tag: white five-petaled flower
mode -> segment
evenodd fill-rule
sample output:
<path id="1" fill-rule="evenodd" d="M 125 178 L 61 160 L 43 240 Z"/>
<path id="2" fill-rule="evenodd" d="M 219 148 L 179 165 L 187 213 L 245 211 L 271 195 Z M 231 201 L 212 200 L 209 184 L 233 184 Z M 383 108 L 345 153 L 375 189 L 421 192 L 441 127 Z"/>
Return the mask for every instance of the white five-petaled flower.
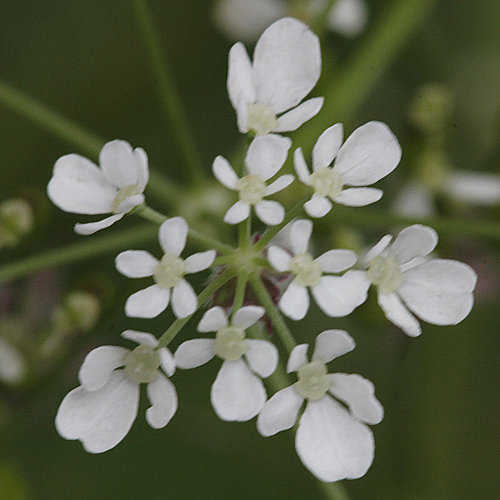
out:
<path id="1" fill-rule="evenodd" d="M 269 247 L 267 256 L 272 266 L 280 272 L 289 272 L 293 275 L 293 279 L 281 298 L 278 305 L 284 314 L 294 320 L 302 319 L 307 313 L 309 306 L 309 296 L 306 287 L 310 287 L 312 294 L 320 308 L 328 315 L 332 317 L 338 317 L 347 315 L 366 300 L 369 285 L 366 281 L 363 271 L 350 270 L 342 276 L 325 275 L 322 273 L 339 273 L 353 266 L 358 259 L 354 251 L 339 249 L 327 251 L 315 259 L 307 251 L 312 229 L 312 222 L 308 220 L 298 220 L 291 224 L 289 236 L 293 256 L 283 248 L 276 246 Z"/>
<path id="2" fill-rule="evenodd" d="M 93 453 L 102 453 L 114 447 L 123 439 L 130 429 L 137 415 L 141 382 L 147 384 L 147 392 L 151 407 L 146 410 L 146 420 L 153 429 L 165 427 L 177 410 L 177 396 L 175 388 L 168 378 L 160 371 L 160 367 L 170 377 L 175 371 L 175 363 L 172 355 L 167 348 L 155 349 L 159 341 L 150 333 L 127 330 L 121 334 L 125 338 L 136 342 L 140 345 L 132 350 L 117 346 L 101 346 L 91 351 L 86 357 L 79 371 L 79 380 L 81 385 L 67 394 L 59 407 L 55 421 L 57 430 L 62 437 L 72 440 L 79 439 L 87 451 Z"/>
<path id="3" fill-rule="evenodd" d="M 188 229 L 186 221 L 181 217 L 175 217 L 168 220 L 161 225 L 159 231 L 159 243 L 165 253 L 159 261 L 148 252 L 140 250 L 130 250 L 120 253 L 116 258 L 115 262 L 117 270 L 124 275 L 131 278 L 154 277 L 155 284 L 136 292 L 127 299 L 125 310 L 128 317 L 153 318 L 165 310 L 169 303 L 171 297 L 173 312 L 179 318 L 184 318 L 195 312 L 197 304 L 197 297 L 192 287 L 185 279 L 184 275 L 198 272 L 207 269 L 212 263 L 216 255 L 216 250 L 211 250 L 194 254 L 184 260 L 180 256 L 185 246 Z"/>
<path id="4" fill-rule="evenodd" d="M 316 337 L 315 347 L 311 363 L 307 359 L 308 344 L 297 345 L 291 353 L 287 366 L 287 372 L 297 372 L 298 382 L 274 394 L 265 404 L 257 419 L 257 427 L 262 436 L 271 436 L 294 425 L 304 401 L 307 400 L 306 408 L 299 421 L 295 442 L 296 451 L 303 464 L 321 481 L 332 482 L 344 479 L 354 479 L 363 476 L 371 465 L 374 455 L 374 441 L 372 433 L 367 424 L 377 424 L 383 419 L 383 408 L 375 396 L 373 383 L 357 374 L 329 373 L 325 364 L 355 348 L 355 341 L 343 330 L 326 330 Z M 347 406 L 348 410 L 336 400 L 341 401 Z"/>
<path id="5" fill-rule="evenodd" d="M 245 163 L 248 175 L 239 178 L 227 160 L 220 155 L 214 160 L 212 168 L 214 174 L 221 183 L 230 189 L 238 191 L 239 199 L 226 213 L 224 221 L 230 224 L 235 224 L 247 219 L 250 215 L 251 206 L 255 206 L 255 211 L 260 220 L 268 225 L 277 225 L 284 219 L 285 212 L 281 204 L 275 201 L 263 200 L 264 197 L 277 193 L 286 187 L 293 181 L 294 177 L 289 174 L 280 176 L 268 186 L 265 182 L 275 175 L 285 162 L 291 143 L 291 139 L 273 134 L 256 137 L 249 146 L 245 159 Z"/>
<path id="6" fill-rule="evenodd" d="M 285 132 L 294 130 L 318 113 L 323 103 L 323 98 L 313 98 L 299 104 L 315 85 L 321 72 L 321 59 L 319 39 L 304 23 L 292 18 L 285 18 L 277 21 L 267 28 L 257 42 L 252 63 L 242 43 L 237 43 L 230 49 L 227 85 L 230 100 L 237 114 L 238 129 L 243 133 L 252 132 L 261 135 L 271 132 Z"/>
<path id="7" fill-rule="evenodd" d="M 294 156 L 295 169 L 299 179 L 314 190 L 313 197 L 303 206 L 310 217 L 323 217 L 331 210 L 333 202 L 349 206 L 364 206 L 378 201 L 382 197 L 383 191 L 374 188 L 360 187 L 372 184 L 387 175 L 395 169 L 401 159 L 401 148 L 396 138 L 387 126 L 380 122 L 371 121 L 356 129 L 342 146 L 343 134 L 343 124 L 337 124 L 324 131 L 317 140 L 312 153 L 312 175 L 309 171 L 301 147 L 296 150 Z M 334 166 L 329 166 L 335 160 Z"/>
<path id="8" fill-rule="evenodd" d="M 410 336 L 417 336 L 421 334 L 421 328 L 419 322 L 412 313 L 427 322 L 438 325 L 451 325 L 459 323 L 469 314 L 473 304 L 473 292 L 477 279 L 476 272 L 469 266 L 459 261 L 444 259 L 430 259 L 426 258 L 437 245 L 438 236 L 432 228 L 417 224 L 403 229 L 391 245 L 392 235 L 386 235 L 369 251 L 365 259 L 369 267 L 366 273 L 367 280 L 378 287 L 378 301 L 387 318 Z"/>
<path id="9" fill-rule="evenodd" d="M 48 195 L 52 202 L 63 210 L 72 213 L 93 215 L 110 213 L 114 215 L 97 222 L 75 225 L 75 232 L 84 235 L 89 235 L 99 230 L 110 226 L 135 207 L 144 203 L 144 192 L 149 176 L 147 155 L 142 148 L 132 149 L 129 143 L 119 140 L 114 140 L 106 144 L 102 149 L 99 156 L 100 168 L 88 159 L 77 154 L 71 154 L 61 157 L 55 164 L 52 177 L 48 185 Z"/>
<path id="10" fill-rule="evenodd" d="M 202 365 L 216 356 L 224 360 L 211 389 L 211 403 L 218 416 L 224 421 L 247 421 L 257 415 L 266 401 L 266 392 L 260 377 L 266 378 L 273 373 L 276 368 L 278 360 L 278 352 L 275 346 L 269 341 L 245 338 L 245 330 L 259 320 L 264 315 L 264 308 L 257 306 L 246 306 L 238 309 L 230 322 L 221 306 L 216 306 L 206 311 L 198 326 L 198 332 L 217 332 L 215 339 L 193 339 L 182 343 L 174 354 L 177 367 L 185 369 L 194 368 Z"/>

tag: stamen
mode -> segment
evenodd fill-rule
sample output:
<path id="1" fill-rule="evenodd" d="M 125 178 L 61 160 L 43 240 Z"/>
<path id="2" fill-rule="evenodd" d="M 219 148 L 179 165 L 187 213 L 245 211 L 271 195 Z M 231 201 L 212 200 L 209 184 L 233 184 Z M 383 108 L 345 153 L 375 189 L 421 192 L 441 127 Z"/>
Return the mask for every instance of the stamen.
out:
<path id="1" fill-rule="evenodd" d="M 326 365 L 319 361 L 312 361 L 301 366 L 298 372 L 298 381 L 294 386 L 299 395 L 309 400 L 314 401 L 321 399 L 328 390 L 330 386 L 330 380 L 328 376 Z"/>
<path id="2" fill-rule="evenodd" d="M 378 286 L 381 293 L 390 293 L 397 289 L 402 284 L 402 272 L 396 260 L 390 257 L 384 257 L 378 256 L 370 261 L 370 265 L 366 275 L 373 284 Z"/>
<path id="3" fill-rule="evenodd" d="M 159 376 L 160 356 L 154 349 L 146 345 L 140 345 L 127 354 L 124 359 L 125 365 L 125 372 L 128 377 L 135 382 L 140 383 L 149 383 L 155 380 Z"/>
<path id="4" fill-rule="evenodd" d="M 120 213 L 119 208 L 120 204 L 128 198 L 135 195 L 140 194 L 140 189 L 138 185 L 134 184 L 135 185 L 129 185 L 119 190 L 114 199 L 112 203 L 112 212 L 115 214 Z"/>
<path id="5" fill-rule="evenodd" d="M 185 264 L 183 259 L 172 254 L 165 254 L 162 258 L 159 264 L 156 265 L 153 273 L 153 277 L 157 284 L 165 288 L 170 288 L 176 286 L 181 280 L 185 272 Z"/>
<path id="6" fill-rule="evenodd" d="M 259 203 L 263 199 L 265 190 L 265 184 L 263 180 L 259 177 L 255 175 L 247 175 L 238 180 L 236 184 L 236 188 L 239 192 L 240 200 L 246 203 L 253 205 Z"/>
<path id="7" fill-rule="evenodd" d="M 277 125 L 277 119 L 275 114 L 270 109 L 263 105 L 257 103 L 255 104 L 249 104 L 247 110 L 247 126 L 248 130 L 253 132 L 257 135 L 264 135 L 269 133 L 275 129 Z"/>
<path id="8" fill-rule="evenodd" d="M 244 354 L 245 354 L 248 348 L 247 342 L 245 339 L 245 333 L 243 329 L 233 326 L 228 326 L 218 331 L 215 340 L 214 349 L 217 355 L 224 360 L 233 361 L 237 360 Z"/>
<path id="9" fill-rule="evenodd" d="M 342 178 L 337 172 L 334 172 L 332 168 L 326 167 L 322 167 L 315 171 L 310 177 L 310 182 L 312 187 L 319 196 L 323 196 L 336 197 L 341 193 L 343 185 Z"/>
<path id="10" fill-rule="evenodd" d="M 322 275 L 322 271 L 320 263 L 314 260 L 309 253 L 302 253 L 295 256 L 290 263 L 290 271 L 295 275 L 295 279 L 298 284 L 302 286 L 315 286 L 319 281 Z"/>

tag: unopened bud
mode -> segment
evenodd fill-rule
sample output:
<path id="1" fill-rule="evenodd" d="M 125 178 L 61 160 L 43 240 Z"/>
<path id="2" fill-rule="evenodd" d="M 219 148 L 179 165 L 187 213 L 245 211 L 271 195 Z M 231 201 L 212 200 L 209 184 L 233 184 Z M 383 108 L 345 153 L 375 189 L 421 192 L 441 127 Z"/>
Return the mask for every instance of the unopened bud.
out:
<path id="1" fill-rule="evenodd" d="M 25 201 L 20 199 L 7 200 L 0 204 L 0 247 L 14 246 L 18 244 L 22 237 L 29 233 L 33 227 L 33 212 L 31 206 Z"/>

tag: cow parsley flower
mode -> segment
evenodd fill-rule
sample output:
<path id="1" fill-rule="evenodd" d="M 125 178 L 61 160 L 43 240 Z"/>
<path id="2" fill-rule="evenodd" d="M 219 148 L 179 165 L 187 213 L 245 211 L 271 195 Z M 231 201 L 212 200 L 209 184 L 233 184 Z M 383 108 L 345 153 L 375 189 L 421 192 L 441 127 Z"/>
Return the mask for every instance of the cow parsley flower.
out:
<path id="1" fill-rule="evenodd" d="M 188 230 L 188 225 L 182 217 L 175 217 L 168 220 L 161 225 L 159 231 L 159 243 L 165 253 L 159 261 L 148 252 L 140 250 L 130 250 L 120 253 L 116 258 L 115 262 L 117 270 L 122 274 L 130 278 L 140 278 L 152 276 L 156 284 L 136 292 L 126 300 L 125 311 L 128 317 L 153 318 L 165 310 L 169 303 L 171 297 L 173 312 L 179 318 L 184 318 L 194 313 L 197 305 L 197 297 L 192 287 L 183 276 L 187 274 L 195 273 L 206 269 L 211 265 L 216 255 L 216 250 L 211 250 L 194 254 L 184 260 L 180 256 L 185 246 Z"/>
<path id="2" fill-rule="evenodd" d="M 326 330 L 317 336 L 311 362 L 307 360 L 307 344 L 298 345 L 292 350 L 287 366 L 287 372 L 297 372 L 298 381 L 292 385 L 277 392 L 265 404 L 257 419 L 257 430 L 264 436 L 271 436 L 294 425 L 304 401 L 308 401 L 299 422 L 295 442 L 296 451 L 303 464 L 321 481 L 332 482 L 344 479 L 354 479 L 363 476 L 371 465 L 374 455 L 374 441 L 372 433 L 367 424 L 377 424 L 383 419 L 383 408 L 375 396 L 373 384 L 359 375 L 341 373 L 329 374 L 325 365 L 334 359 L 354 349 L 356 342 L 343 330 Z M 337 399 L 346 405 L 340 404 Z"/>
<path id="3" fill-rule="evenodd" d="M 22 381 L 28 370 L 27 364 L 21 353 L 4 338 L 0 337 L 0 382 L 9 385 L 13 385 Z"/>
<path id="4" fill-rule="evenodd" d="M 377 286 L 379 304 L 388 319 L 403 330 L 408 336 L 417 336 L 421 334 L 421 326 L 412 313 L 427 322 L 438 325 L 454 325 L 463 320 L 469 313 L 473 304 L 473 292 L 477 279 L 476 272 L 466 264 L 454 260 L 426 258 L 436 246 L 438 241 L 438 236 L 432 228 L 416 224 L 402 230 L 391 245 L 392 236 L 386 234 L 368 253 L 366 259 L 368 266 L 366 277 L 370 283 Z"/>
<path id="5" fill-rule="evenodd" d="M 245 164 L 249 175 L 239 178 L 227 160 L 220 155 L 214 160 L 212 168 L 214 175 L 222 184 L 230 189 L 238 191 L 239 199 L 226 213 L 224 221 L 230 224 L 236 224 L 250 217 L 250 207 L 255 206 L 255 211 L 260 220 L 268 225 L 277 225 L 284 219 L 285 212 L 281 204 L 275 201 L 264 200 L 264 197 L 277 193 L 289 185 L 294 179 L 292 175 L 282 175 L 269 185 L 265 183 L 277 173 L 285 162 L 292 140 L 273 134 L 268 135 L 256 137 L 249 146 L 245 159 Z"/>
<path id="6" fill-rule="evenodd" d="M 401 148 L 396 138 L 387 126 L 380 122 L 372 121 L 356 129 L 342 146 L 343 132 L 343 124 L 337 124 L 324 131 L 317 140 L 312 153 L 312 175 L 309 171 L 301 147 L 296 150 L 294 156 L 295 169 L 299 179 L 314 190 L 313 197 L 303 206 L 310 217 L 323 217 L 331 210 L 333 202 L 349 206 L 364 206 L 378 201 L 383 193 L 380 189 L 359 187 L 373 184 L 393 171 L 399 163 L 401 156 Z M 330 166 L 334 159 L 334 165 Z"/>
<path id="7" fill-rule="evenodd" d="M 147 155 L 142 148 L 132 149 L 129 143 L 119 140 L 114 140 L 106 144 L 102 149 L 99 156 L 100 168 L 88 159 L 76 154 L 71 154 L 61 157 L 55 164 L 52 177 L 48 185 L 48 195 L 52 202 L 63 210 L 72 213 L 93 215 L 111 213 L 112 215 L 97 222 L 75 225 L 75 231 L 79 234 L 88 235 L 112 225 L 135 207 L 144 203 L 144 192 L 149 176 Z"/>
<path id="8" fill-rule="evenodd" d="M 340 249 L 328 251 L 314 259 L 307 249 L 312 230 L 312 222 L 308 220 L 298 220 L 291 224 L 289 238 L 293 255 L 279 246 L 270 246 L 267 254 L 269 261 L 274 268 L 281 272 L 289 272 L 293 275 L 293 279 L 285 291 L 278 304 L 284 314 L 294 320 L 302 319 L 307 313 L 309 306 L 309 296 L 307 290 L 308 286 L 319 307 L 329 316 L 338 317 L 347 315 L 366 300 L 369 285 L 366 280 L 362 271 L 349 271 L 342 276 L 330 276 L 323 273 L 339 273 L 353 266 L 357 260 L 357 256 L 353 251 Z"/>
<path id="9" fill-rule="evenodd" d="M 285 132 L 294 130 L 318 113 L 323 103 L 323 98 L 314 98 L 299 104 L 315 85 L 321 72 L 321 59 L 319 39 L 304 23 L 292 18 L 285 18 L 277 21 L 267 28 L 257 42 L 252 63 L 242 43 L 236 43 L 229 52 L 229 63 L 227 85 L 230 100 L 237 114 L 238 129 L 243 133 L 252 132 L 258 135 L 263 135 L 272 132 Z"/>
<path id="10" fill-rule="evenodd" d="M 224 360 L 211 389 L 211 403 L 218 416 L 224 421 L 247 421 L 257 415 L 266 401 L 266 392 L 260 377 L 266 378 L 273 373 L 276 368 L 278 360 L 278 352 L 275 346 L 269 341 L 250 339 L 245 338 L 245 330 L 257 322 L 264 315 L 264 308 L 257 306 L 246 306 L 238 309 L 230 322 L 221 306 L 216 306 L 206 311 L 198 326 L 198 332 L 217 332 L 215 339 L 192 339 L 181 344 L 175 353 L 176 364 L 179 368 L 188 369 L 201 366 L 216 356 Z"/>
<path id="11" fill-rule="evenodd" d="M 130 429 L 137 415 L 139 399 L 139 384 L 147 384 L 147 392 L 151 407 L 146 410 L 146 420 L 152 428 L 157 429 L 165 427 L 177 410 L 177 396 L 175 388 L 168 378 L 161 372 L 160 367 L 169 377 L 176 371 L 173 356 L 167 348 L 155 349 L 159 343 L 154 336 L 148 333 L 128 330 L 121 334 L 125 338 L 136 342 L 140 345 L 132 350 L 117 346 L 101 346 L 91 351 L 84 360 L 79 372 L 80 385 L 65 396 L 58 410 L 55 423 L 58 433 L 66 439 L 81 441 L 85 449 L 91 453 L 102 453 L 114 447 L 123 439 Z"/>

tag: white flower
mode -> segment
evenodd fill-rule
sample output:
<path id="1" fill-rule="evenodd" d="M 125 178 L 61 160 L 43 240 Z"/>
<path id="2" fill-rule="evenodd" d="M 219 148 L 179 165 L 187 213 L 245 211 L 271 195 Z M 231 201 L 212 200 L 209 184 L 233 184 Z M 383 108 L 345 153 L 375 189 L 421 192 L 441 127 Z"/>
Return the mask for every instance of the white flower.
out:
<path id="1" fill-rule="evenodd" d="M 461 202 L 480 205 L 498 205 L 500 202 L 500 176 L 497 174 L 493 174 L 478 172 L 454 170 L 450 172 L 445 179 L 441 188 L 446 195 Z"/>
<path id="2" fill-rule="evenodd" d="M 268 225 L 276 225 L 283 221 L 285 213 L 282 205 L 275 201 L 263 200 L 264 197 L 277 193 L 289 185 L 295 178 L 291 175 L 282 175 L 269 185 L 265 182 L 277 173 L 285 162 L 291 143 L 291 139 L 272 134 L 256 137 L 249 146 L 245 159 L 245 164 L 249 175 L 239 178 L 227 160 L 220 155 L 214 160 L 212 169 L 215 176 L 224 186 L 239 192 L 239 200 L 226 213 L 224 221 L 230 224 L 236 224 L 248 218 L 250 214 L 250 207 L 254 206 L 257 215 L 261 221 Z"/>
<path id="3" fill-rule="evenodd" d="M 409 181 L 399 189 L 391 205 L 391 210 L 396 214 L 405 217 L 411 217 L 428 218 L 435 214 L 437 210 L 434 202 L 432 190 L 423 183 L 415 181 Z"/>
<path id="4" fill-rule="evenodd" d="M 99 156 L 100 168 L 88 159 L 76 154 L 71 154 L 61 157 L 55 164 L 52 177 L 48 185 L 48 195 L 52 202 L 64 211 L 73 213 L 90 215 L 111 213 L 114 214 L 98 222 L 83 224 L 75 224 L 75 231 L 80 234 L 89 235 L 99 230 L 110 226 L 135 207 L 145 202 L 143 193 L 149 177 L 147 156 L 143 149 L 139 148 L 133 150 L 129 143 L 119 140 L 114 140 L 106 144 L 102 149 Z"/>
<path id="5" fill-rule="evenodd" d="M 366 273 L 367 280 L 378 287 L 378 301 L 387 318 L 402 329 L 408 336 L 417 336 L 421 334 L 420 324 L 411 312 L 425 321 L 437 325 L 454 325 L 463 320 L 469 313 L 473 304 L 473 292 L 477 279 L 476 273 L 470 266 L 454 260 L 438 259 L 425 259 L 437 245 L 438 237 L 435 231 L 429 227 L 416 224 L 402 230 L 391 245 L 392 236 L 386 235 L 367 254 L 366 261 L 369 267 Z"/>
<path id="6" fill-rule="evenodd" d="M 366 300 L 369 285 L 365 279 L 363 271 L 349 271 L 342 276 L 323 275 L 323 273 L 339 273 L 353 266 L 357 260 L 357 256 L 353 251 L 340 249 L 327 251 L 315 259 L 307 251 L 308 245 L 312 230 L 312 223 L 308 220 L 297 220 L 291 226 L 289 235 L 293 257 L 289 252 L 278 246 L 269 247 L 267 256 L 272 266 L 280 272 L 291 272 L 294 278 L 279 301 L 279 307 L 285 315 L 295 320 L 302 319 L 307 313 L 309 306 L 308 286 L 319 307 L 329 316 L 338 317 L 347 315 Z"/>
<path id="7" fill-rule="evenodd" d="M 66 439 L 80 440 L 87 451 L 93 453 L 105 452 L 118 444 L 129 431 L 137 415 L 139 399 L 139 385 L 143 383 L 147 384 L 147 392 L 151 407 L 146 410 L 146 420 L 152 428 L 157 429 L 166 426 L 177 410 L 177 396 L 175 388 L 169 379 L 159 370 L 160 366 L 169 377 L 175 372 L 175 363 L 172 355 L 167 348 L 154 349 L 158 344 L 156 338 L 148 333 L 128 330 L 122 333 L 123 337 L 141 344 L 132 351 L 118 346 L 101 346 L 88 353 L 79 371 L 79 380 L 81 385 L 66 395 L 58 410 L 55 423 L 58 433 Z"/>
<path id="8" fill-rule="evenodd" d="M 26 375 L 27 369 L 26 361 L 19 351 L 3 338 L 0 338 L 0 382 L 7 384 L 15 384 L 21 381 L 24 377 Z"/>
<path id="9" fill-rule="evenodd" d="M 224 421 L 247 421 L 257 415 L 266 401 L 266 392 L 260 377 L 266 378 L 273 373 L 276 368 L 278 360 L 278 351 L 270 341 L 245 339 L 245 330 L 259 320 L 264 315 L 264 308 L 257 306 L 244 306 L 237 311 L 230 323 L 222 307 L 216 306 L 206 311 L 198 326 L 198 331 L 203 332 L 217 331 L 215 339 L 192 339 L 181 344 L 175 353 L 176 364 L 179 368 L 188 369 L 200 366 L 217 356 L 224 361 L 211 388 L 211 403 L 218 416 Z"/>
<path id="10" fill-rule="evenodd" d="M 127 299 L 125 310 L 128 317 L 153 318 L 165 310 L 169 303 L 171 297 L 173 311 L 177 318 L 184 318 L 194 313 L 197 306 L 197 297 L 191 285 L 184 279 L 184 275 L 198 272 L 207 269 L 212 263 L 216 255 L 216 250 L 211 250 L 194 254 L 184 260 L 180 256 L 185 246 L 188 229 L 186 221 L 181 217 L 175 217 L 168 220 L 161 225 L 159 231 L 159 243 L 165 253 L 160 262 L 148 252 L 140 250 L 131 250 L 120 253 L 116 258 L 115 263 L 118 271 L 129 278 L 140 278 L 153 276 L 155 284 L 136 292 Z"/>
<path id="11" fill-rule="evenodd" d="M 318 37 L 304 24 L 294 18 L 285 18 L 277 21 L 267 28 L 256 43 L 252 65 L 243 43 L 237 43 L 230 49 L 227 85 L 230 100 L 237 114 L 238 129 L 243 133 L 250 131 L 262 135 L 272 132 L 284 132 L 294 130 L 318 113 L 323 103 L 323 98 L 314 98 L 299 104 L 315 85 L 319 77 L 321 69 L 321 57 Z M 289 111 L 278 117 L 284 111 Z"/>
<path id="12" fill-rule="evenodd" d="M 377 424 L 383 419 L 383 408 L 375 397 L 373 384 L 359 375 L 342 373 L 328 374 L 325 364 L 355 348 L 355 341 L 343 330 L 326 330 L 317 336 L 311 363 L 307 361 L 307 344 L 298 345 L 292 351 L 287 366 L 287 372 L 298 372 L 298 382 L 274 394 L 265 404 L 257 419 L 257 430 L 264 436 L 273 435 L 294 425 L 304 401 L 307 400 L 306 408 L 299 421 L 295 442 L 296 451 L 303 464 L 321 481 L 332 482 L 344 479 L 354 479 L 363 476 L 371 465 L 374 455 L 374 441 L 372 433 L 367 424 Z M 346 405 L 339 404 L 331 395 Z"/>
<path id="13" fill-rule="evenodd" d="M 318 139 L 313 149 L 312 156 L 313 173 L 310 174 L 301 147 L 295 151 L 294 158 L 296 173 L 300 180 L 314 190 L 313 197 L 303 206 L 310 217 L 323 217 L 332 209 L 332 201 L 349 206 L 364 206 L 378 201 L 382 197 L 383 191 L 374 188 L 358 187 L 373 184 L 393 171 L 399 163 L 401 156 L 401 148 L 396 138 L 387 126 L 380 122 L 371 121 L 356 129 L 342 146 L 343 134 L 343 124 L 337 124 L 325 130 Z M 335 158 L 334 166 L 330 166 Z M 343 186 L 355 186 L 349 188 Z"/>

